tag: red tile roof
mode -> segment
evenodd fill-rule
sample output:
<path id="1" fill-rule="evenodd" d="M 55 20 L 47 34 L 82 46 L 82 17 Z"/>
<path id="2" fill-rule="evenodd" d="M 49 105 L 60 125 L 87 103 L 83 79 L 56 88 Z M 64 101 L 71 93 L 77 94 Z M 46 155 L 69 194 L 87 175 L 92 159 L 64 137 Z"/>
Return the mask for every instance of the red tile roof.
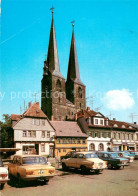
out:
<path id="1" fill-rule="evenodd" d="M 21 119 L 21 115 L 15 114 L 11 114 L 11 120 L 15 121 L 19 121 Z"/>
<path id="2" fill-rule="evenodd" d="M 85 120 L 86 119 L 90 117 L 97 116 L 95 115 L 99 114 L 105 118 L 105 116 L 99 112 L 96 112 L 92 110 L 82 110 L 77 113 L 77 118 L 79 118 L 83 116 L 84 116 Z"/>
<path id="3" fill-rule="evenodd" d="M 30 106 L 28 110 L 26 110 L 23 114 L 23 116 L 27 116 L 28 118 L 28 116 L 33 117 L 40 117 L 44 118 L 42 117 L 46 118 L 47 117 L 44 113 L 39 107 L 39 103 L 37 102 L 34 103 Z"/>
<path id="4" fill-rule="evenodd" d="M 125 129 L 134 130 L 136 129 L 132 127 L 134 126 L 132 126 L 128 123 L 122 121 L 110 120 L 109 121 L 109 126 L 110 126 L 114 128 L 118 128 Z M 115 126 L 116 125 L 118 126 Z M 123 126 L 125 127 L 122 127 Z M 130 128 L 131 127 L 133 128 Z"/>
<path id="5" fill-rule="evenodd" d="M 81 131 L 80 127 L 78 126 L 77 122 L 67 121 L 50 121 L 50 122 L 55 129 L 56 131 L 56 136 L 67 137 L 87 137 L 87 135 Z"/>

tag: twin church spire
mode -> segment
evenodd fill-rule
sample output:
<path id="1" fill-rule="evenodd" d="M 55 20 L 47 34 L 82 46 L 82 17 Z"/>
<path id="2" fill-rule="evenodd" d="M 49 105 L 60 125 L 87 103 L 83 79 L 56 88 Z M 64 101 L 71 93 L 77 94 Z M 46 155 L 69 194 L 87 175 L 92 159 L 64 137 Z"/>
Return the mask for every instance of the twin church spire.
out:
<path id="1" fill-rule="evenodd" d="M 47 63 L 48 69 L 52 74 L 53 75 L 58 76 L 56 77 L 64 78 L 60 71 L 60 68 L 58 54 L 56 38 L 54 23 L 53 14 L 53 7 L 52 10 L 52 18 L 50 34 L 48 50 L 47 57 Z M 72 80 L 77 83 L 79 83 L 83 85 L 83 83 L 81 82 L 79 70 L 77 55 L 76 48 L 74 32 L 74 23 L 71 25 L 73 26 L 72 35 L 71 45 L 70 49 L 70 53 L 68 67 L 67 80 Z"/>

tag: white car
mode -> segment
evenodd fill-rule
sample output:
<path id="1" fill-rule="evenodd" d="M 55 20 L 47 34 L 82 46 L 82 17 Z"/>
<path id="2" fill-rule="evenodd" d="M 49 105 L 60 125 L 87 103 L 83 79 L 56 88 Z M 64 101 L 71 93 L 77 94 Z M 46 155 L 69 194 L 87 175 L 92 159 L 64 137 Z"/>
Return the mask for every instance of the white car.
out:
<path id="1" fill-rule="evenodd" d="M 4 187 L 5 183 L 9 180 L 8 175 L 8 169 L 3 166 L 3 163 L 1 157 L 0 158 L 0 189 L 2 190 Z"/>

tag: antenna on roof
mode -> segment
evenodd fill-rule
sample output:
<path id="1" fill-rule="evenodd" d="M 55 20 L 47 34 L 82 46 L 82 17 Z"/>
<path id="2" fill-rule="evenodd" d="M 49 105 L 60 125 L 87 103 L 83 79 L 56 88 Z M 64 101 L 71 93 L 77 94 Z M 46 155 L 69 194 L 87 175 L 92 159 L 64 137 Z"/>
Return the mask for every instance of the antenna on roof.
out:
<path id="1" fill-rule="evenodd" d="M 36 101 L 37 94 L 38 94 L 40 93 L 36 92 L 32 95 L 35 97 L 35 103 Z"/>
<path id="2" fill-rule="evenodd" d="M 22 114 L 22 109 L 20 104 L 20 114 Z"/>
<path id="3" fill-rule="evenodd" d="M 138 115 L 136 115 L 132 113 L 131 113 L 129 117 L 131 118 L 132 123 L 134 123 L 134 117 L 138 117 Z"/>
<path id="4" fill-rule="evenodd" d="M 109 117 L 110 121 L 111 119 L 111 118 L 114 114 L 113 115 L 110 111 L 110 114 L 106 116 Z"/>
<path id="5" fill-rule="evenodd" d="M 86 98 L 87 103 L 88 101 L 91 106 L 92 110 L 93 110 L 94 103 L 95 99 L 94 101 L 94 96 L 91 96 L 89 97 Z"/>
<path id="6" fill-rule="evenodd" d="M 100 112 L 98 111 L 103 107 L 101 106 L 98 107 L 94 109 L 96 112 Z"/>

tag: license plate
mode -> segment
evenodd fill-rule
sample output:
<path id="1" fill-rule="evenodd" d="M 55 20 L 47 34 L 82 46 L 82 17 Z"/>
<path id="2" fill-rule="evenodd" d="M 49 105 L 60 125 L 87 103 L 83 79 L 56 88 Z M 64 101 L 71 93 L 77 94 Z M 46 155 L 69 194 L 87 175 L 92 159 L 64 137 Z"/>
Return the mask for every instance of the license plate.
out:
<path id="1" fill-rule="evenodd" d="M 38 174 L 44 174 L 44 170 L 40 170 L 39 169 Z"/>

